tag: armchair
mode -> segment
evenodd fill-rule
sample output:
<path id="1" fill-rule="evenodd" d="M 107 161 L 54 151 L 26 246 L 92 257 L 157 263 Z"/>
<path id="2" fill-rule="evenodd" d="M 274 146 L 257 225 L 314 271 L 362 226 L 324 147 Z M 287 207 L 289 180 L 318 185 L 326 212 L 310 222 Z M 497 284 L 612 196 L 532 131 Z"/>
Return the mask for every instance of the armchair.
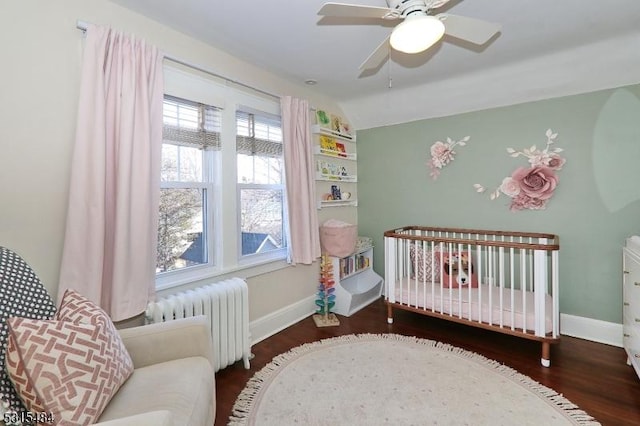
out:
<path id="1" fill-rule="evenodd" d="M 113 329 L 112 335 L 118 335 L 130 358 L 129 365 L 133 364 L 133 371 L 108 401 L 96 424 L 102 426 L 146 425 L 161 426 L 210 426 L 214 423 L 216 407 L 215 396 L 214 356 L 210 331 L 206 317 L 202 316 L 118 330 Z M 15 348 L 8 352 L 7 339 L 12 321 L 37 321 L 38 325 L 55 322 L 56 307 L 38 278 L 20 256 L 8 249 L 0 246 L 0 394 L 2 401 L 0 408 L 0 425 L 4 424 L 3 419 L 20 418 L 10 415 L 22 410 L 21 394 L 17 393 L 7 371 L 11 365 L 12 379 L 20 378 L 16 374 L 15 355 L 8 363 L 9 353 L 14 354 Z M 64 379 L 59 381 L 67 388 L 75 382 Z M 114 364 L 108 360 L 104 365 Z"/>
<path id="2" fill-rule="evenodd" d="M 213 363 L 213 353 L 208 325 L 204 317 L 194 317 L 120 330 L 120 335 L 133 361 L 135 369 L 131 376 L 118 391 L 101 415 L 97 424 L 102 426 L 140 425 L 213 425 L 215 417 L 215 387 Z"/>

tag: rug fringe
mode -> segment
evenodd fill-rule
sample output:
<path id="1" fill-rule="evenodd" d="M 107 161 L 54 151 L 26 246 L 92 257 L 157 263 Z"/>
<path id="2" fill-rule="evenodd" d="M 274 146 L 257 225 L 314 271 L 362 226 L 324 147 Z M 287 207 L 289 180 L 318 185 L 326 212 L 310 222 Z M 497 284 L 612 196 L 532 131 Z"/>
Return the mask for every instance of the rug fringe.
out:
<path id="1" fill-rule="evenodd" d="M 301 345 L 275 357 L 249 380 L 237 398 L 229 418 L 228 426 L 239 426 L 247 424 L 248 416 L 252 409 L 256 398 L 263 385 L 282 365 L 311 351 L 323 346 L 384 339 L 418 344 L 450 352 L 462 357 L 479 361 L 480 365 L 490 368 L 532 390 L 552 403 L 578 425 L 589 426 L 596 426 L 601 425 L 598 421 L 560 394 L 512 368 L 477 353 L 444 343 L 427 339 L 390 333 L 376 334 L 365 333 L 345 335 L 329 338 Z"/>

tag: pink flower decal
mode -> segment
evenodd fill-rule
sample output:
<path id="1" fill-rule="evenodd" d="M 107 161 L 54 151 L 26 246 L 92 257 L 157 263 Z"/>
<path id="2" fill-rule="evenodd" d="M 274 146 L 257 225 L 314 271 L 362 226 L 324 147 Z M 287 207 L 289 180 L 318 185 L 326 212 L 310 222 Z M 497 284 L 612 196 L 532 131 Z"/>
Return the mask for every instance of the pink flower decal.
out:
<path id="1" fill-rule="evenodd" d="M 447 164 L 455 158 L 453 156 L 455 153 L 449 145 L 439 141 L 433 144 L 430 151 L 432 158 L 433 165 L 437 168 L 441 168 Z"/>
<path id="2" fill-rule="evenodd" d="M 557 184 L 558 179 L 555 175 L 553 170 L 547 167 L 539 167 L 525 168 L 521 167 L 515 170 L 512 175 L 512 179 L 518 183 L 520 188 L 521 192 L 530 197 L 542 200 L 548 200 L 552 196 Z"/>
<path id="3" fill-rule="evenodd" d="M 516 197 L 520 192 L 520 182 L 512 177 L 505 177 L 499 189 L 501 192 L 510 197 Z"/>
<path id="4" fill-rule="evenodd" d="M 562 169 L 567 160 L 558 154 L 564 150 L 551 147 L 557 135 L 549 129 L 546 133 L 547 139 L 546 147 L 542 150 L 538 150 L 535 145 L 522 151 L 516 151 L 512 148 L 507 148 L 507 152 L 513 157 L 523 156 L 528 158 L 529 167 L 519 167 L 509 176 L 503 179 L 502 184 L 490 194 L 490 199 L 495 201 L 502 193 L 511 198 L 510 210 L 515 211 L 526 209 L 537 210 L 546 208 L 547 203 L 552 197 L 559 181 L 556 172 Z M 477 192 L 481 193 L 485 191 L 485 187 L 479 184 L 474 185 Z"/>
<path id="5" fill-rule="evenodd" d="M 547 166 L 552 169 L 557 171 L 562 169 L 562 166 L 566 163 L 566 159 L 565 159 L 557 154 L 553 153 L 550 157 L 547 163 Z"/>
<path id="6" fill-rule="evenodd" d="M 458 141 L 454 141 L 450 138 L 447 138 L 447 142 L 437 141 L 431 146 L 430 151 L 431 159 L 426 163 L 430 169 L 430 175 L 434 181 L 440 175 L 440 170 L 455 159 L 454 157 L 456 153 L 453 149 L 456 146 L 465 146 L 470 139 L 469 135 Z"/>
<path id="7" fill-rule="evenodd" d="M 526 209 L 537 210 L 544 209 L 546 204 L 546 200 L 531 198 L 523 193 L 513 198 L 510 206 L 510 210 L 514 211 Z"/>

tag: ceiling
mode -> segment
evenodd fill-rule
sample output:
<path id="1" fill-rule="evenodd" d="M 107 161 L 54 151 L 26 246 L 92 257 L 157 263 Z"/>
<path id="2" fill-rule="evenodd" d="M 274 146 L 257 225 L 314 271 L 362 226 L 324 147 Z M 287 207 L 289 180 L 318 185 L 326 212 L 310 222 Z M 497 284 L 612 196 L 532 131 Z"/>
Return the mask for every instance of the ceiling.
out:
<path id="1" fill-rule="evenodd" d="M 420 54 L 410 55 L 392 51 L 390 60 L 373 72 L 360 72 L 358 67 L 391 31 L 394 23 L 348 18 L 322 18 L 316 14 L 325 0 L 246 0 L 242 1 L 184 0 L 110 0 L 299 84 L 311 79 L 316 80 L 315 90 L 321 91 L 342 104 L 348 105 L 377 95 L 388 96 L 389 91 L 404 91 L 433 86 L 437 82 L 462 78 L 466 75 L 508 67 L 521 63 L 577 50 L 583 46 L 610 40 L 615 50 L 622 49 L 625 56 L 634 56 L 634 62 L 640 62 L 639 48 L 617 40 L 639 39 L 640 31 L 640 0 L 613 0 L 606 2 L 591 0 L 453 0 L 435 12 L 444 12 L 481 19 L 502 24 L 502 31 L 484 46 L 479 47 L 466 44 L 446 36 L 432 48 Z M 385 7 L 385 0 L 342 0 L 346 3 Z M 595 62 L 602 59 L 599 53 L 588 59 Z M 576 66 L 590 68 L 583 60 Z M 639 72 L 635 81 L 640 81 Z M 555 66 L 546 61 L 548 67 Z"/>

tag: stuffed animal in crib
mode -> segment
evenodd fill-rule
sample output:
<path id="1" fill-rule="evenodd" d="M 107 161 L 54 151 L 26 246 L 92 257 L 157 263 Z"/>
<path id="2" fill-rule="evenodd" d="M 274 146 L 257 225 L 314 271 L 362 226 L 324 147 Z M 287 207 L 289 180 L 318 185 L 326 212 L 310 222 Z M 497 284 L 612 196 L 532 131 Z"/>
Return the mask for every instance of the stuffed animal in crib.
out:
<path id="1" fill-rule="evenodd" d="M 438 254 L 441 256 L 442 274 L 442 282 L 444 287 L 458 288 L 471 286 L 473 288 L 477 288 L 478 284 L 477 275 L 474 270 L 471 260 L 467 252 L 444 252 Z"/>

